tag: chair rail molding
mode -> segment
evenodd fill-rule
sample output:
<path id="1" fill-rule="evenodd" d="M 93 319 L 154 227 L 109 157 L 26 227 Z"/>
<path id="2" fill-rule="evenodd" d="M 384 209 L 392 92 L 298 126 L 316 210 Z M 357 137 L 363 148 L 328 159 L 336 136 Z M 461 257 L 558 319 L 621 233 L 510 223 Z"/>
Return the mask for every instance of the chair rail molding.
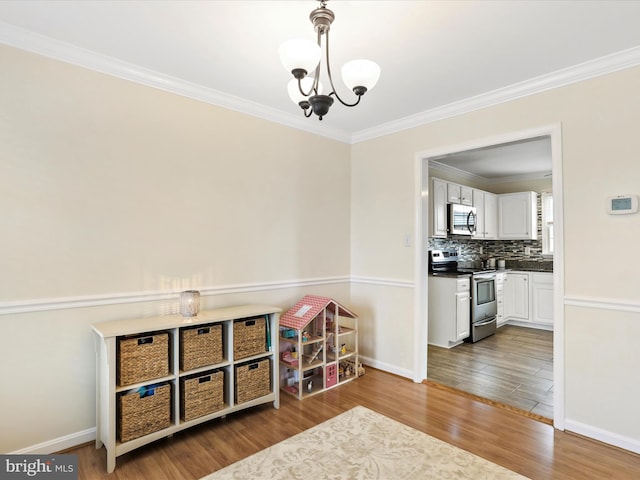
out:
<path id="1" fill-rule="evenodd" d="M 143 291 L 141 292 L 128 292 L 68 297 L 60 297 L 44 299 L 30 299 L 19 301 L 12 301 L 0 302 L 0 315 L 4 315 L 44 311 L 91 307 L 132 303 L 175 300 L 179 299 L 180 291 Z M 212 296 L 305 287 L 331 284 L 350 283 L 350 276 L 336 276 L 307 279 L 301 279 L 254 283 L 201 287 L 195 286 L 191 288 L 199 290 L 202 296 Z M 176 302 L 176 310 L 173 314 L 178 312 L 178 305 Z"/>

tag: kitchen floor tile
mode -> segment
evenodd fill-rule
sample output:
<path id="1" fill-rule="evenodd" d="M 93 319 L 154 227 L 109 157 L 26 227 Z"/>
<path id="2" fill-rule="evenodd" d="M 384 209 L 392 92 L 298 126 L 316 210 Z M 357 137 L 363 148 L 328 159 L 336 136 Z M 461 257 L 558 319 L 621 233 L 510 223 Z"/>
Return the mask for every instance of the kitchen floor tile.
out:
<path id="1" fill-rule="evenodd" d="M 509 325 L 505 325 L 497 330 L 496 334 L 473 344 L 465 343 L 449 349 L 428 345 L 428 378 L 433 381 L 498 402 L 548 418 L 553 418 L 553 332 L 549 331 Z"/>

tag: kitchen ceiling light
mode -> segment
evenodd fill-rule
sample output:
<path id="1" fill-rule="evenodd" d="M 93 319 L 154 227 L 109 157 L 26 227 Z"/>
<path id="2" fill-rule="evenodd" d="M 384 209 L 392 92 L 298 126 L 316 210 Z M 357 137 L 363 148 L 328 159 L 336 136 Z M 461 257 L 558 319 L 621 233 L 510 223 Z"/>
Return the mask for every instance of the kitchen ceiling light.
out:
<path id="1" fill-rule="evenodd" d="M 280 58 L 285 68 L 292 73 L 294 79 L 288 84 L 289 97 L 303 109 L 305 117 L 310 117 L 313 112 L 322 120 L 323 116 L 327 114 L 334 101 L 333 96 L 342 104 L 348 107 L 359 105 L 362 95 L 375 86 L 380 76 L 380 67 L 370 60 L 360 59 L 347 62 L 342 68 L 343 82 L 357 95 L 357 100 L 353 103 L 344 102 L 337 93 L 332 79 L 329 56 L 329 34 L 330 26 L 335 18 L 334 13 L 326 7 L 327 0 L 318 0 L 321 6 L 311 12 L 310 19 L 317 34 L 317 45 L 308 39 L 294 39 L 284 42 L 280 48 Z M 319 77 L 321 68 L 322 44 L 323 35 L 325 37 L 324 46 L 327 76 L 332 90 L 328 95 L 323 95 Z M 313 76 L 306 76 L 315 69 Z"/>

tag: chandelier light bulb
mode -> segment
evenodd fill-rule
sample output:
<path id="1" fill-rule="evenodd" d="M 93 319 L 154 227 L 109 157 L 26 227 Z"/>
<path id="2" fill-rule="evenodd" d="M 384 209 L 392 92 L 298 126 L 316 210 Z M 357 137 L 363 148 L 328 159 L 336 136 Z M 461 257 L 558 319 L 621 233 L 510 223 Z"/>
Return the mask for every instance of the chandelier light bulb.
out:
<path id="1" fill-rule="evenodd" d="M 279 51 L 281 61 L 286 70 L 291 73 L 295 70 L 304 70 L 305 74 L 314 70 L 319 65 L 321 54 L 321 48 L 311 40 L 303 38 L 295 38 L 286 41 L 281 44 Z"/>

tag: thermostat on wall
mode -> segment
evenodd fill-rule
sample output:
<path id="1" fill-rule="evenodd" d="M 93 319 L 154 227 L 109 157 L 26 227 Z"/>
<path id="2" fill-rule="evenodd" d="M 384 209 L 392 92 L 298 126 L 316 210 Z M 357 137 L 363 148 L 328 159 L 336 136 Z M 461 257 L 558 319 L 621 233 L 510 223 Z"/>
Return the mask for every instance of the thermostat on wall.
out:
<path id="1" fill-rule="evenodd" d="M 617 196 L 608 197 L 607 202 L 607 212 L 610 214 L 630 214 L 638 212 L 638 195 L 619 195 Z"/>

